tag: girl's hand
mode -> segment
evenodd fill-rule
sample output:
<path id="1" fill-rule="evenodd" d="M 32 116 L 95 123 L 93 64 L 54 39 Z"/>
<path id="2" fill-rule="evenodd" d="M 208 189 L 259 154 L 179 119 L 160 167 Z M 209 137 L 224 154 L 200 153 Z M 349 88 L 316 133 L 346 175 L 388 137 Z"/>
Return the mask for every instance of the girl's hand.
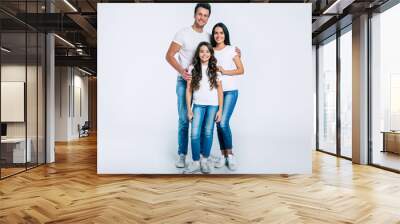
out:
<path id="1" fill-rule="evenodd" d="M 221 121 L 222 117 L 222 110 L 218 110 L 217 114 L 216 115 L 215 121 L 218 123 Z"/>
<path id="2" fill-rule="evenodd" d="M 189 110 L 187 114 L 189 122 L 190 121 L 193 119 L 193 114 L 192 110 Z"/>
<path id="3" fill-rule="evenodd" d="M 218 71 L 222 73 L 223 75 L 225 71 L 222 66 L 216 66 L 218 67 Z"/>

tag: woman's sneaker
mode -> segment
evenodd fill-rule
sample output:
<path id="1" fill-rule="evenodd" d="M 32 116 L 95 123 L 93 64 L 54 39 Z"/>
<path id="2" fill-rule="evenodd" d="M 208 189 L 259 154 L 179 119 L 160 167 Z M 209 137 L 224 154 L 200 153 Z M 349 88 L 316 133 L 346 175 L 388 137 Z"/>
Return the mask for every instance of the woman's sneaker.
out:
<path id="1" fill-rule="evenodd" d="M 184 169 L 183 173 L 186 174 L 192 174 L 197 173 L 201 171 L 200 164 L 200 162 L 198 161 L 193 161 L 193 162 L 189 164 L 187 168 Z"/>
<path id="2" fill-rule="evenodd" d="M 201 171 L 204 173 L 208 174 L 209 173 L 212 171 L 212 161 L 210 159 L 206 158 L 202 158 L 200 162 Z"/>
<path id="3" fill-rule="evenodd" d="M 185 163 L 186 155 L 182 154 L 180 154 L 178 159 L 175 164 L 177 168 L 184 168 L 186 164 Z"/>
<path id="4" fill-rule="evenodd" d="M 236 160 L 234 156 L 231 154 L 229 154 L 227 158 L 227 165 L 229 169 L 233 171 L 236 170 L 237 166 Z"/>
<path id="5" fill-rule="evenodd" d="M 226 158 L 222 155 L 220 156 L 215 158 L 214 163 L 214 167 L 216 168 L 220 168 L 225 166 L 226 164 Z"/>

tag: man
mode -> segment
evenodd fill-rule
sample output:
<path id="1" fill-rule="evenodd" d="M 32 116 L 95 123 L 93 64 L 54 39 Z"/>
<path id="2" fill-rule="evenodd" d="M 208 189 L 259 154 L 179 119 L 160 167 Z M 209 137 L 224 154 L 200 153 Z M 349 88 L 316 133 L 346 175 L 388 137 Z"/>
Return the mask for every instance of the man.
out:
<path id="1" fill-rule="evenodd" d="M 192 26 L 184 28 L 177 32 L 166 54 L 166 61 L 179 73 L 177 80 L 176 90 L 178 102 L 178 113 L 179 117 L 178 128 L 178 153 L 179 157 L 175 165 L 179 168 L 184 168 L 188 147 L 189 121 L 187 117 L 186 96 L 186 81 L 192 79 L 188 72 L 188 68 L 192 61 L 196 48 L 200 42 L 204 41 L 209 42 L 210 40 L 210 35 L 203 30 L 208 21 L 211 11 L 211 6 L 207 3 L 199 3 L 195 6 L 194 15 L 194 22 Z M 178 52 L 178 60 L 174 57 Z"/>

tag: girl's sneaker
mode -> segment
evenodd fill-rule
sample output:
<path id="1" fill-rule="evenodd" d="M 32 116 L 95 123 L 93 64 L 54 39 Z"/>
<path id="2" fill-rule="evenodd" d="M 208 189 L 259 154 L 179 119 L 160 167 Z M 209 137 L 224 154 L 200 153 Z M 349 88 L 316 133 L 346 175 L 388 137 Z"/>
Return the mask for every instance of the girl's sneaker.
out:
<path id="1" fill-rule="evenodd" d="M 237 167 L 237 165 L 235 157 L 231 154 L 229 154 L 227 158 L 227 165 L 230 170 L 235 171 Z"/>
<path id="2" fill-rule="evenodd" d="M 202 172 L 207 174 L 211 172 L 212 170 L 212 161 L 210 159 L 206 158 L 202 158 L 200 161 L 200 165 L 201 169 Z"/>
<path id="3" fill-rule="evenodd" d="M 183 173 L 186 174 L 192 174 L 197 173 L 201 171 L 200 166 L 200 162 L 198 161 L 193 161 L 193 162 L 189 164 L 187 168 L 184 169 Z"/>
<path id="4" fill-rule="evenodd" d="M 216 168 L 220 168 L 225 166 L 226 164 L 226 158 L 222 155 L 218 157 L 215 157 L 214 162 L 214 167 Z"/>

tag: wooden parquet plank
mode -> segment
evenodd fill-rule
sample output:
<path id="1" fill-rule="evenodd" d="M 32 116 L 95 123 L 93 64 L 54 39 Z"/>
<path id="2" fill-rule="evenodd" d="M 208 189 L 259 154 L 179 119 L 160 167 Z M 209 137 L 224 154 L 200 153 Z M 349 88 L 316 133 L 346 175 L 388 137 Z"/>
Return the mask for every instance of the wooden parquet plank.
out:
<path id="1" fill-rule="evenodd" d="M 0 181 L 0 223 L 165 223 L 320 223 L 396 223 L 400 224 L 400 175 L 368 166 L 355 165 L 348 161 L 317 152 L 313 153 L 313 175 L 254 175 L 214 176 L 138 175 L 96 175 L 96 136 L 80 139 L 81 140 L 65 143 L 58 143 L 56 149 L 56 163 L 39 167 L 7 179 Z"/>

